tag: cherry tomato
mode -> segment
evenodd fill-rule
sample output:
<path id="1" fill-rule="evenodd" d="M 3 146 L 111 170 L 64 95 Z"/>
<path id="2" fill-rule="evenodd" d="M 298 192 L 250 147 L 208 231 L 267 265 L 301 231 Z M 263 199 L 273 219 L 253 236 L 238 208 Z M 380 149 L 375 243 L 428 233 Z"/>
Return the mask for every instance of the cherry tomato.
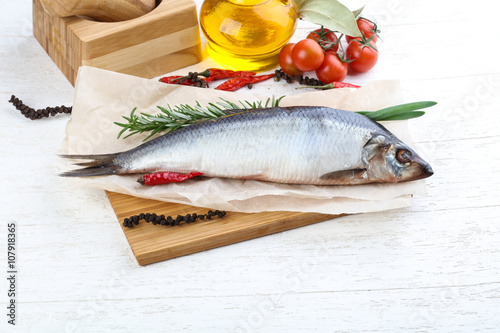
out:
<path id="1" fill-rule="evenodd" d="M 346 62 L 341 61 L 336 53 L 332 51 L 328 51 L 330 52 L 326 52 L 324 60 L 322 64 L 316 71 L 317 78 L 322 82 L 326 84 L 333 82 L 338 82 L 342 81 L 346 78 L 348 70 Z"/>
<path id="2" fill-rule="evenodd" d="M 348 45 L 346 51 L 346 60 L 353 60 L 348 63 L 349 69 L 358 72 L 365 72 L 373 68 L 376 63 L 378 59 L 378 51 L 376 50 L 375 43 L 371 42 L 367 43 L 358 38 L 352 40 Z"/>
<path id="3" fill-rule="evenodd" d="M 322 48 L 326 51 L 331 50 L 335 50 L 333 51 L 337 52 L 339 47 L 339 43 L 337 43 L 338 39 L 337 35 L 332 31 L 328 29 L 322 28 L 321 29 L 317 29 L 313 31 L 308 34 L 307 38 L 312 39 L 318 42 Z"/>
<path id="4" fill-rule="evenodd" d="M 292 49 L 294 48 L 295 44 L 296 43 L 292 43 L 285 45 L 280 52 L 279 57 L 279 64 L 281 68 L 286 74 L 290 75 L 294 75 L 296 76 L 302 74 L 303 72 L 299 69 L 297 67 L 293 62 L 292 59 Z"/>
<path id="5" fill-rule="evenodd" d="M 359 29 L 366 39 L 368 39 L 373 36 L 374 36 L 371 40 L 372 42 L 376 43 L 377 39 L 377 33 L 379 32 L 376 25 L 368 20 L 363 18 L 359 18 L 356 22 Z M 350 36 L 346 36 L 346 40 L 348 44 L 349 43 L 355 38 Z"/>
<path id="6" fill-rule="evenodd" d="M 312 39 L 307 39 L 307 38 L 300 41 L 293 47 L 292 52 L 292 59 L 297 68 L 303 71 L 310 71 L 315 70 L 320 67 L 323 62 L 324 58 L 324 52 L 321 47 L 317 42 Z"/>

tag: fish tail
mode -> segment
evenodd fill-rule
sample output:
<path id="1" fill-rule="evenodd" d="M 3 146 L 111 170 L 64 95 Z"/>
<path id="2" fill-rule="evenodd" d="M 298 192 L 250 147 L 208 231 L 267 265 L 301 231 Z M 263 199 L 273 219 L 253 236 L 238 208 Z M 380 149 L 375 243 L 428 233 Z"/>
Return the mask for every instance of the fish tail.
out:
<path id="1" fill-rule="evenodd" d="M 79 166 L 83 166 L 84 168 L 77 169 L 64 172 L 60 174 L 60 176 L 67 177 L 86 177 L 107 175 L 119 173 L 119 167 L 114 162 L 114 158 L 119 154 L 104 154 L 100 155 L 60 155 L 60 157 L 68 159 L 82 159 L 90 161 L 76 163 L 74 164 Z"/>

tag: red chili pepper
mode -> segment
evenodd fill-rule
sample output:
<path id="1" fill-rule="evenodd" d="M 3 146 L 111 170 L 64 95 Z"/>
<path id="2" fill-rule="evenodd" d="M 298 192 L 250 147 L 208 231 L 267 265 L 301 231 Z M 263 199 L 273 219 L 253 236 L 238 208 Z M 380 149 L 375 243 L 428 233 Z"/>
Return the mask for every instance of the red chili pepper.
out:
<path id="1" fill-rule="evenodd" d="M 337 88 L 360 88 L 360 86 L 344 82 L 331 82 L 331 83 L 321 86 L 306 86 L 296 87 L 296 89 L 308 88 L 312 88 L 325 90 Z"/>
<path id="2" fill-rule="evenodd" d="M 212 80 L 210 77 L 206 78 L 205 77 L 201 78 L 197 78 L 198 81 L 193 82 L 191 79 L 187 78 L 187 76 L 177 76 L 179 75 L 175 76 L 164 77 L 159 80 L 161 82 L 169 84 L 175 84 L 192 86 L 203 87 L 207 87 L 208 89 L 208 82 L 209 84 Z M 200 84 L 200 81 L 204 81 L 207 85 Z"/>
<path id="3" fill-rule="evenodd" d="M 359 87 L 361 86 L 348 83 L 342 82 L 333 82 L 329 84 L 332 84 L 334 88 L 361 88 Z"/>
<path id="4" fill-rule="evenodd" d="M 256 74 L 255 72 L 245 71 L 240 71 L 226 70 L 214 68 L 210 68 L 197 74 L 203 76 L 212 78 L 212 80 L 217 80 L 230 78 L 254 76 Z"/>
<path id="5" fill-rule="evenodd" d="M 204 76 L 204 78 L 200 78 L 207 83 L 209 83 L 215 80 L 225 79 L 239 77 L 244 77 L 253 76 L 257 73 L 248 71 L 239 71 L 227 70 L 214 68 L 210 68 L 203 71 L 204 72 L 195 73 L 196 77 L 200 76 Z M 160 81 L 164 83 L 174 84 L 189 85 L 195 85 L 191 79 L 190 80 L 191 75 L 182 76 L 178 75 L 174 76 L 170 76 L 161 78 Z"/>
<path id="6" fill-rule="evenodd" d="M 175 76 L 162 77 L 160 80 L 161 82 L 171 84 L 172 84 L 191 85 L 193 85 L 192 84 L 191 80 L 188 79 L 180 81 L 182 80 L 181 79 L 185 77 L 178 75 L 177 75 Z"/>
<path id="7" fill-rule="evenodd" d="M 262 75 L 258 76 L 238 77 L 231 79 L 228 80 L 217 87 L 215 89 L 226 91 L 235 91 L 249 84 L 257 83 L 271 78 L 274 77 L 274 73 L 272 74 Z"/>
<path id="8" fill-rule="evenodd" d="M 153 173 L 144 175 L 137 180 L 140 184 L 149 186 L 175 182 L 180 182 L 194 177 L 204 175 L 200 172 L 192 172 L 188 174 L 183 174 L 171 172 L 157 172 Z"/>
<path id="9" fill-rule="evenodd" d="M 212 82 L 214 79 L 215 81 L 214 77 L 207 77 L 202 79 L 208 83 Z"/>

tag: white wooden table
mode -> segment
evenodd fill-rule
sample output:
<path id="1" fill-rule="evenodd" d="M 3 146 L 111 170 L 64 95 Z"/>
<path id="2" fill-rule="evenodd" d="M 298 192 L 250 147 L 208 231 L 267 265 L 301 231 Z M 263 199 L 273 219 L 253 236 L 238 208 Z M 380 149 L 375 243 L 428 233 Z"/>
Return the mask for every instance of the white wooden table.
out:
<path id="1" fill-rule="evenodd" d="M 365 13 L 378 21 L 382 31 L 379 63 L 371 72 L 351 78 L 350 82 L 363 84 L 372 80 L 391 78 L 401 79 L 405 101 L 434 100 L 440 103 L 423 117 L 410 122 L 411 132 L 419 150 L 433 166 L 436 174 L 428 179 L 428 196 L 415 198 L 411 208 L 371 214 L 350 216 L 143 267 L 138 266 L 103 191 L 69 187 L 65 179 L 57 177 L 58 150 L 62 141 L 68 115 L 33 122 L 25 118 L 7 102 L 13 93 L 35 108 L 72 103 L 74 89 L 32 36 L 31 1 L 4 1 L 0 1 L 0 148 L 2 179 L 0 183 L 2 220 L 0 224 L 1 332 L 333 332 L 437 332 L 498 332 L 500 328 L 500 157 L 498 150 L 500 113 L 497 27 L 498 1 L 368 1 Z M 15 222 L 17 230 L 16 327 L 8 324 L 7 226 Z M 301 23 L 293 39 L 305 38 L 307 25 Z M 344 1 L 352 9 L 364 3 L 357 1 Z"/>

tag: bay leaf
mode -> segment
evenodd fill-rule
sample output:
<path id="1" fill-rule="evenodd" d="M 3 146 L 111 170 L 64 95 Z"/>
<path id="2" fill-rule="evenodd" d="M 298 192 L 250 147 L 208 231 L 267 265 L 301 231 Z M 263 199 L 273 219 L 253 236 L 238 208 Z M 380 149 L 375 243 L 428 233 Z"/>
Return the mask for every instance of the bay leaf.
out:
<path id="1" fill-rule="evenodd" d="M 357 26 L 355 16 L 351 11 L 337 0 L 298 0 L 294 2 L 297 5 L 299 18 L 303 19 L 309 22 L 318 24 L 330 29 L 347 35 L 357 37 L 362 35 Z"/>
<path id="2" fill-rule="evenodd" d="M 363 10 L 365 6 L 362 6 L 362 7 L 356 10 L 352 11 L 353 14 L 355 18 L 358 18 Z"/>

